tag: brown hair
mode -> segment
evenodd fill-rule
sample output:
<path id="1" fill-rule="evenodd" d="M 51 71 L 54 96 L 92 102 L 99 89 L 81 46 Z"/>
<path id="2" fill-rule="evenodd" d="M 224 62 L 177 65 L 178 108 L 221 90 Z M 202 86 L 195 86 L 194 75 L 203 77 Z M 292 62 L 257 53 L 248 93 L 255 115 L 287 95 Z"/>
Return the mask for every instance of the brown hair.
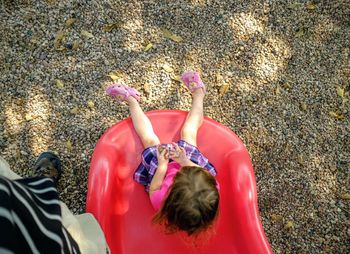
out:
<path id="1" fill-rule="evenodd" d="M 200 167 L 190 166 L 186 166 L 181 168 L 179 172 L 175 176 L 172 186 L 168 189 L 168 194 L 161 208 L 153 219 L 153 223 L 164 225 L 167 232 L 172 233 L 178 230 L 186 231 L 189 236 L 193 235 L 197 235 L 203 231 L 207 230 L 213 223 L 218 215 L 219 195 L 215 178 L 206 170 Z"/>

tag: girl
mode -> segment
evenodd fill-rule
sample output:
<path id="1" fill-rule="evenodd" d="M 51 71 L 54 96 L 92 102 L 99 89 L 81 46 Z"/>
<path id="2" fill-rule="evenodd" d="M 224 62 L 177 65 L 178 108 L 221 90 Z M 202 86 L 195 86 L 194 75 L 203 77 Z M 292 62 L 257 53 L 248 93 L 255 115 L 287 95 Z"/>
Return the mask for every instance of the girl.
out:
<path id="1" fill-rule="evenodd" d="M 149 193 L 150 201 L 157 212 L 152 222 L 164 225 L 169 233 L 179 230 L 184 231 L 189 235 L 196 235 L 210 228 L 218 214 L 219 198 L 218 186 L 214 177 L 216 172 L 213 166 L 203 154 L 197 149 L 197 132 L 203 121 L 203 100 L 205 96 L 205 86 L 197 72 L 185 72 L 181 78 L 192 94 L 192 105 L 181 131 L 181 140 L 169 144 L 161 145 L 158 137 L 154 132 L 150 121 L 139 106 L 140 95 L 137 90 L 121 84 L 115 84 L 108 87 L 106 92 L 120 101 L 128 104 L 134 127 L 145 149 L 142 154 L 142 161 L 134 175 L 134 179 L 141 184 L 145 185 L 145 189 Z"/>

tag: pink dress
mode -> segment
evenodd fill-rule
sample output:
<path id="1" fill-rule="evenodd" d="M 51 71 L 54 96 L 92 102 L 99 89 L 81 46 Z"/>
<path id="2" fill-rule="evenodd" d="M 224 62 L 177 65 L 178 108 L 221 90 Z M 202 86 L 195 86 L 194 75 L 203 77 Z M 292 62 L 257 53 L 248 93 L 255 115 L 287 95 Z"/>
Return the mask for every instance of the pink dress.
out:
<path id="1" fill-rule="evenodd" d="M 151 203 L 154 209 L 158 211 L 160 208 L 167 194 L 168 189 L 169 189 L 173 182 L 174 178 L 176 174 L 181 168 L 180 164 L 174 161 L 173 161 L 168 164 L 166 175 L 164 179 L 160 188 L 152 193 L 150 197 Z"/>

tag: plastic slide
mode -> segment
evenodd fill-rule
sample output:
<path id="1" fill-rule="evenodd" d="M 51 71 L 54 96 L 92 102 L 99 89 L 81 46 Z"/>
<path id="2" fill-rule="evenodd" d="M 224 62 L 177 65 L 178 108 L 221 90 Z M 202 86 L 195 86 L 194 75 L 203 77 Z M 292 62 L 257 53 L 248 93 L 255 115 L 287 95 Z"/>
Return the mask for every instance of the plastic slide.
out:
<path id="1" fill-rule="evenodd" d="M 255 177 L 249 155 L 244 145 L 236 135 L 226 127 L 213 120 L 206 118 L 198 134 L 198 148 L 206 155 L 216 168 L 218 172 L 217 180 L 220 184 L 220 214 L 216 226 L 216 233 L 206 242 L 196 247 L 187 243 L 179 233 L 170 235 L 164 233 L 157 227 L 151 224 L 151 220 L 155 212 L 152 207 L 144 187 L 133 180 L 133 174 L 141 159 L 142 145 L 133 128 L 131 119 L 127 118 L 108 129 L 98 142 L 93 153 L 89 175 L 87 201 L 87 211 L 93 213 L 103 229 L 109 246 L 113 254 L 184 254 L 188 253 L 199 254 L 227 253 L 252 254 L 273 253 L 263 230 L 258 211 Z M 186 118 L 187 112 L 175 110 L 161 110 L 146 113 L 162 143 L 168 143 L 179 139 L 181 127 Z"/>

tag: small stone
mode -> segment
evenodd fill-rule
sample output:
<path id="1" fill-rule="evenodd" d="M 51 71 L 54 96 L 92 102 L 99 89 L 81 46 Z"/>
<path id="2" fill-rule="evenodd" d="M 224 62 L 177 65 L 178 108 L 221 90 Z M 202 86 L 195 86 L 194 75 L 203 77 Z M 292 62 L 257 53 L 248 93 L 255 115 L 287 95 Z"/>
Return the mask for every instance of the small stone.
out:
<path id="1" fill-rule="evenodd" d="M 289 221 L 284 225 L 284 229 L 289 230 L 287 229 L 291 229 L 295 226 L 294 225 L 293 221 Z"/>
<path id="2" fill-rule="evenodd" d="M 5 138 L 1 136 L 0 137 L 0 146 L 1 148 L 6 146 L 7 143 Z"/>
<path id="3" fill-rule="evenodd" d="M 32 114 L 28 114 L 30 113 L 26 114 L 25 113 L 25 118 L 28 122 L 29 121 L 33 120 L 33 118 Z"/>
<path id="4" fill-rule="evenodd" d="M 277 214 L 272 214 L 271 217 L 272 220 L 278 222 L 283 220 L 283 217 L 281 215 Z"/>
<path id="5" fill-rule="evenodd" d="M 39 57 L 40 60 L 45 60 L 47 58 L 47 54 L 43 52 L 42 52 Z"/>
<path id="6" fill-rule="evenodd" d="M 66 42 L 65 47 L 70 50 L 73 49 L 73 44 L 71 43 L 67 43 Z"/>
<path id="7" fill-rule="evenodd" d="M 26 156 L 29 154 L 25 151 L 22 150 L 20 151 L 21 155 Z"/>
<path id="8" fill-rule="evenodd" d="M 94 102 L 90 100 L 90 102 L 89 100 L 87 104 L 88 106 L 88 107 L 92 109 L 92 107 L 93 109 L 95 105 Z"/>
<path id="9" fill-rule="evenodd" d="M 340 193 L 342 194 L 338 194 L 338 197 L 343 200 L 348 200 L 346 201 L 350 200 L 350 193 Z"/>

